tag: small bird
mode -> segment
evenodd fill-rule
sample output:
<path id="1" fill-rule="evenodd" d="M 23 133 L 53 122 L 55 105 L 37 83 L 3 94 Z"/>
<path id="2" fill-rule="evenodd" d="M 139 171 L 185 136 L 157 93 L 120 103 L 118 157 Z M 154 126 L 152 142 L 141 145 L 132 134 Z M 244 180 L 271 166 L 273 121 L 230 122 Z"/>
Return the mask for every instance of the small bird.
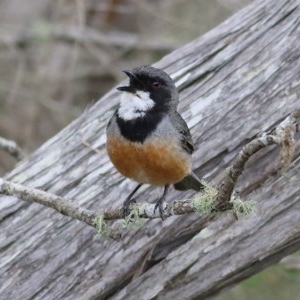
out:
<path id="1" fill-rule="evenodd" d="M 107 137 L 106 148 L 111 161 L 118 171 L 124 176 L 136 181 L 138 184 L 125 200 L 122 209 L 124 217 L 130 213 L 129 207 L 133 196 L 143 184 L 147 184 L 164 187 L 163 195 L 156 202 L 154 213 L 158 207 L 161 218 L 163 219 L 163 205 L 169 188 L 172 183 L 177 190 L 185 190 L 192 189 L 196 191 L 203 189 L 203 185 L 197 176 L 192 172 L 191 155 L 194 150 L 192 138 L 187 125 L 176 109 L 179 102 L 179 95 L 174 83 L 168 74 L 162 70 L 146 65 L 123 71 L 129 78 L 129 85 L 116 88 L 122 92 L 119 107 L 110 120 L 106 129 Z"/>

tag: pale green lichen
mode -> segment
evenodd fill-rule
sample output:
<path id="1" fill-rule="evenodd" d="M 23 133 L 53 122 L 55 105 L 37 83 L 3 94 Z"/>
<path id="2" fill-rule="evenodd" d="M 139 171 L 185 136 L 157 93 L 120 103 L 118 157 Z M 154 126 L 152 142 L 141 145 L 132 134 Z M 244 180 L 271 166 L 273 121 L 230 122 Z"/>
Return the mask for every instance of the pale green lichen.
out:
<path id="1" fill-rule="evenodd" d="M 243 200 L 239 197 L 238 196 L 234 196 L 234 197 L 231 201 L 231 202 L 233 206 L 233 211 L 239 219 L 241 217 L 250 215 L 254 213 L 255 209 L 255 201 L 251 200 Z"/>
<path id="2" fill-rule="evenodd" d="M 209 186 L 208 184 L 204 183 L 205 187 L 203 192 L 201 193 L 196 194 L 193 198 L 193 202 L 197 213 L 201 214 L 202 215 L 206 215 L 211 213 L 214 207 L 218 191 L 215 187 Z"/>
<path id="3" fill-rule="evenodd" d="M 203 192 L 195 195 L 193 199 L 193 202 L 197 213 L 201 215 L 207 215 L 211 213 L 215 210 L 216 200 L 218 195 L 218 191 L 215 187 L 211 186 L 204 182 L 205 187 Z M 255 202 L 252 200 L 243 200 L 235 194 L 231 199 L 232 206 L 232 210 L 229 210 L 234 212 L 238 218 L 252 214 L 255 210 Z M 220 213 L 228 213 L 228 210 L 226 211 Z"/>
<path id="4" fill-rule="evenodd" d="M 139 228 L 145 224 L 146 220 L 140 217 L 138 208 L 132 205 L 131 208 L 130 214 L 123 219 L 123 223 L 122 224 L 124 229 L 135 229 Z"/>
<path id="5" fill-rule="evenodd" d="M 103 215 L 99 215 L 93 220 L 93 224 L 95 227 L 97 231 L 96 236 L 95 234 L 95 239 L 99 239 L 104 238 L 111 236 L 111 230 L 105 221 Z"/>

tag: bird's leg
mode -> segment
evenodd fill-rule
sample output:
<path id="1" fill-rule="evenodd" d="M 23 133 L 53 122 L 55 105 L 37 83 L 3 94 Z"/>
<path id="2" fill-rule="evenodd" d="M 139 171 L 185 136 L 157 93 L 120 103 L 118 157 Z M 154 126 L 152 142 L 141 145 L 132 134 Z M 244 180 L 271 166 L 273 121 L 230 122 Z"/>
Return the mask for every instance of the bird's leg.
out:
<path id="1" fill-rule="evenodd" d="M 130 214 L 130 210 L 129 208 L 130 204 L 134 201 L 130 199 L 132 198 L 132 197 L 138 190 L 142 185 L 143 184 L 138 184 L 135 188 L 129 195 L 125 200 L 123 204 L 122 211 L 123 218 L 124 218 L 128 215 Z"/>
<path id="2" fill-rule="evenodd" d="M 159 209 L 160 216 L 162 220 L 164 219 L 163 216 L 163 204 L 166 198 L 166 196 L 170 186 L 170 184 L 166 184 L 168 185 L 165 185 L 163 195 L 160 197 L 155 205 L 154 212 L 154 214 L 157 208 Z"/>

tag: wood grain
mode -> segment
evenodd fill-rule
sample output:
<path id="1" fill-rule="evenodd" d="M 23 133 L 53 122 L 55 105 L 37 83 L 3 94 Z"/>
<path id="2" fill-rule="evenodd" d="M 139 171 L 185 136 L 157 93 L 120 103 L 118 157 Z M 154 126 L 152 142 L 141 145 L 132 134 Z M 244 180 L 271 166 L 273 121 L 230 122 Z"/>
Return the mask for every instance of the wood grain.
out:
<path id="1" fill-rule="evenodd" d="M 249 162 L 238 187 L 242 196 L 257 201 L 257 213 L 250 217 L 237 221 L 230 215 L 219 217 L 203 229 L 208 217 L 193 215 L 170 218 L 166 221 L 150 220 L 142 227 L 129 233 L 119 242 L 108 240 L 93 240 L 94 231 L 90 228 L 41 206 L 20 201 L 13 197 L 0 196 L 0 294 L 3 299 L 151 299 L 204 299 L 277 262 L 286 255 L 300 249 L 300 189 L 299 185 L 300 163 L 298 141 L 295 157 L 289 169 L 282 173 L 277 148 L 267 149 L 258 154 Z M 187 121 L 194 139 L 196 151 L 192 157 L 197 174 L 214 183 L 220 182 L 226 168 L 244 144 L 258 133 L 274 126 L 299 105 L 300 76 L 299 26 L 300 0 L 261 0 L 256 1 L 216 28 L 198 39 L 175 51 L 155 65 L 166 70 L 175 80 L 180 92 L 180 111 Z M 112 90 L 79 118 L 47 142 L 26 160 L 19 165 L 5 178 L 73 199 L 86 208 L 99 208 L 120 207 L 126 196 L 135 184 L 119 175 L 110 162 L 105 151 L 105 127 L 118 102 L 118 93 Z M 136 198 L 154 202 L 159 189 L 146 188 Z M 181 193 L 173 191 L 168 200 L 188 198 L 193 193 Z M 93 147 L 85 147 L 83 140 L 88 141 Z"/>

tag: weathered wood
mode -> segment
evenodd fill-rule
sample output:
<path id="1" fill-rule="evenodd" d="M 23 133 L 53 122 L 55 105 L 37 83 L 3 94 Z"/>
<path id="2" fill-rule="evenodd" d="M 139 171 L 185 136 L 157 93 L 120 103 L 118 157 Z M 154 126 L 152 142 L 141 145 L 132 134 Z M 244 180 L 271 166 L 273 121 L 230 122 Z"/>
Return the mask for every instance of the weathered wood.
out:
<path id="1" fill-rule="evenodd" d="M 93 229 L 41 206 L 20 201 L 13 197 L 0 196 L 0 294 L 3 299 L 119 299 L 179 299 L 204 299 L 278 261 L 284 256 L 300 248 L 300 189 L 299 185 L 300 161 L 300 144 L 298 141 L 294 161 L 289 169 L 283 174 L 279 171 L 280 161 L 277 149 L 267 149 L 251 159 L 238 187 L 244 197 L 257 201 L 257 213 L 250 217 L 237 221 L 230 215 L 220 217 L 202 230 L 208 219 L 194 215 L 173 217 L 163 222 L 159 220 L 150 220 L 142 227 L 127 234 L 121 241 L 103 240 L 93 240 Z M 300 73 L 300 54 L 299 50 L 300 30 L 300 0 L 261 0 L 254 3 L 199 39 L 173 52 L 157 64 L 173 76 L 181 92 L 180 110 L 187 121 L 193 135 L 197 150 L 194 156 L 194 164 L 197 174 L 215 183 L 220 182 L 226 168 L 247 140 L 252 138 L 259 132 L 273 127 L 299 105 Z M 118 102 L 118 94 L 114 89 L 100 100 L 76 121 L 46 143 L 30 157 L 7 175 L 6 179 L 32 186 L 72 199 L 87 208 L 100 208 L 119 207 L 134 184 L 120 176 L 113 168 L 105 152 L 105 127 Z M 147 188 L 140 193 L 136 200 L 154 200 L 158 189 Z M 189 197 L 191 193 L 174 192 L 169 195 L 169 200 Z M 85 146 L 81 140 L 86 140 L 92 145 L 92 149 Z"/>

